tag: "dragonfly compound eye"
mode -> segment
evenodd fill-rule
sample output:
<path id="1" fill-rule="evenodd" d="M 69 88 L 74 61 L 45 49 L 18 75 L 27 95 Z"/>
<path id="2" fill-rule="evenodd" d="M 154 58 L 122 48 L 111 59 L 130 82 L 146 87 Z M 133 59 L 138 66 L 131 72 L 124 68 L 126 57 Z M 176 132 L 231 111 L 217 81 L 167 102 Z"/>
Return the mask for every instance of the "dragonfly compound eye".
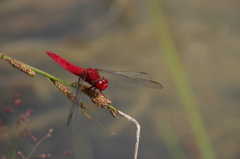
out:
<path id="1" fill-rule="evenodd" d="M 104 76 L 103 78 L 98 80 L 97 82 L 96 80 L 95 87 L 101 91 L 105 90 L 108 86 L 108 82 L 106 78 L 105 80 Z"/>

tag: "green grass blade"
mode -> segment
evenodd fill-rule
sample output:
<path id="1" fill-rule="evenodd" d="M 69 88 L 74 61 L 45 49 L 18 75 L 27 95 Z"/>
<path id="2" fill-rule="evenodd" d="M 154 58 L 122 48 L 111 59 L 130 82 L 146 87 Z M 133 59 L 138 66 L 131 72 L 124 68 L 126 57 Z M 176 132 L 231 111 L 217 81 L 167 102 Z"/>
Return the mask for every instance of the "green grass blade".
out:
<path id="1" fill-rule="evenodd" d="M 168 24 L 165 18 L 164 13 L 159 2 L 158 3 L 154 0 L 146 0 L 146 2 L 155 31 L 161 47 L 161 51 L 164 56 L 166 62 L 171 73 L 180 99 L 187 116 L 188 121 L 197 146 L 201 155 L 201 158 L 206 159 L 215 159 L 215 154 L 207 133 L 205 126 L 203 121 L 198 107 L 198 103 L 188 80 L 184 67 L 180 58 L 169 28 Z"/>

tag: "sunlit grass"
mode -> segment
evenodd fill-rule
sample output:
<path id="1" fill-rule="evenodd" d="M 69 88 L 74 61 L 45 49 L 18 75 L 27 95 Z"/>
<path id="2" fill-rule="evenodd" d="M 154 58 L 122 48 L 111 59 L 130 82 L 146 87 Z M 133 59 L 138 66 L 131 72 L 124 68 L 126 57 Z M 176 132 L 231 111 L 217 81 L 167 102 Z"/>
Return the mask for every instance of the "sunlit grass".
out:
<path id="1" fill-rule="evenodd" d="M 179 97 L 182 103 L 183 109 L 185 110 L 188 121 L 198 149 L 202 158 L 207 159 L 214 159 L 215 157 L 214 151 L 212 147 L 211 142 L 209 139 L 201 114 L 198 107 L 198 103 L 190 85 L 185 68 L 184 67 L 173 39 L 163 10 L 162 10 L 160 2 L 155 0 L 146 0 L 146 5 L 147 5 L 154 29 L 155 29 L 155 34 L 159 41 L 160 48 L 165 60 L 168 67 L 170 71 Z M 169 140 L 165 140 L 167 142 L 171 142 Z M 170 128 L 172 126 L 166 126 Z M 170 145 L 170 143 L 165 144 Z"/>
<path id="2" fill-rule="evenodd" d="M 160 132 L 163 139 L 165 143 L 168 150 L 169 150 L 170 154 L 171 155 L 173 159 L 185 159 L 187 158 L 184 153 L 180 143 L 176 134 L 173 126 L 169 115 L 164 113 L 156 113 L 155 118 L 155 122 L 159 131 Z"/>

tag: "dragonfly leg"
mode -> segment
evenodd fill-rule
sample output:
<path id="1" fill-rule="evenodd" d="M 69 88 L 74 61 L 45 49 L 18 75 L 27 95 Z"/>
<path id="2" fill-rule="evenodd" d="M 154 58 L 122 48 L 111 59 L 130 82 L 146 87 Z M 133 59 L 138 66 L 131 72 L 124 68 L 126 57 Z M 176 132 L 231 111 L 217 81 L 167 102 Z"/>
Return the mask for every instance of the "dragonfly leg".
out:
<path id="1" fill-rule="evenodd" d="M 106 97 L 102 92 L 100 89 L 100 93 L 105 97 Z"/>
<path id="2" fill-rule="evenodd" d="M 97 88 L 93 86 L 91 86 L 94 87 L 93 91 L 90 93 L 92 96 L 93 94 Z M 105 97 L 106 97 L 102 92 L 102 90 L 99 90 L 102 96 L 103 95 Z M 90 87 L 90 88 L 91 88 L 91 87 Z"/>
<path id="3" fill-rule="evenodd" d="M 86 88 L 85 86 L 84 91 L 89 95 L 90 99 L 91 97 L 94 101 L 96 97 L 98 97 L 102 96 L 106 98 L 106 97 L 102 92 L 102 90 L 96 91 L 97 88 L 95 86 L 91 86 Z"/>
<path id="4" fill-rule="evenodd" d="M 96 89 L 96 87 L 92 86 L 86 89 L 89 93 L 89 95 L 93 96 L 94 93 Z M 91 90 L 93 87 L 94 89 L 91 91 Z"/>
<path id="5" fill-rule="evenodd" d="M 89 94 L 94 95 L 94 93 L 96 89 L 96 87 L 94 87 L 93 91 Z"/>

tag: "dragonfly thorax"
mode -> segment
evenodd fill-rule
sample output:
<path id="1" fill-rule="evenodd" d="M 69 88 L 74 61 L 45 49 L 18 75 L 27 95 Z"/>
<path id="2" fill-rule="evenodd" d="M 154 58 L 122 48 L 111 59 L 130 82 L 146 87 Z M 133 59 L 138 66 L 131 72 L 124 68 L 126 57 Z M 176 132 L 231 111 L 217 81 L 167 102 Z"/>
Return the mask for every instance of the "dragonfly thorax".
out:
<path id="1" fill-rule="evenodd" d="M 100 76 L 100 75 L 96 69 L 91 68 L 87 68 L 83 73 L 82 71 L 82 75 L 81 75 L 84 80 L 93 86 L 101 91 L 105 90 L 108 86 L 108 80 L 102 76 Z"/>

